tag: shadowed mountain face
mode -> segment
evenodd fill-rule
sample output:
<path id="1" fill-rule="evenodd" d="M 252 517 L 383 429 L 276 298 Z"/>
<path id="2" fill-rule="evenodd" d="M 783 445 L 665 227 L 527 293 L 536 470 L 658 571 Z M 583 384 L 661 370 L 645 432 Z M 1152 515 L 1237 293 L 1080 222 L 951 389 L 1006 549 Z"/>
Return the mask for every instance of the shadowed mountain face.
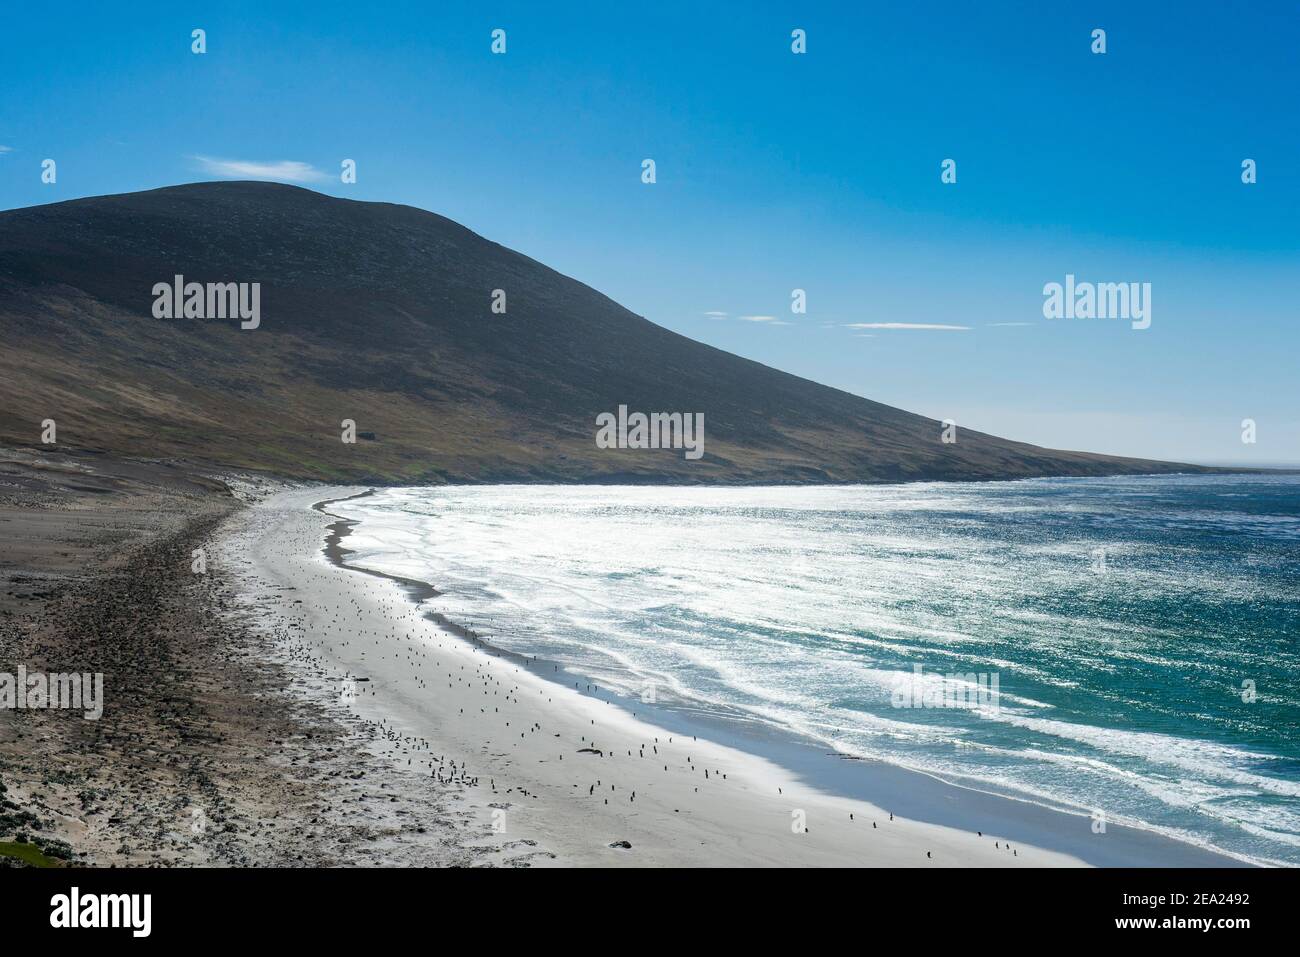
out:
<path id="1" fill-rule="evenodd" d="M 435 214 L 404 206 L 336 199 L 291 186 L 228 181 L 93 198 L 0 213 L 0 444 L 39 445 L 43 420 L 55 420 L 58 446 L 269 470 L 291 477 L 386 481 L 870 482 L 1194 471 L 1193 467 L 1039 448 L 961 429 L 956 444 L 943 444 L 941 423 L 801 379 L 701 344 L 654 325 L 592 289 Z M 622 405 L 634 412 L 704 413 L 705 456 L 688 462 L 681 451 L 598 449 L 596 417 Z M 154 318 L 154 286 L 179 274 L 188 282 L 260 282 L 260 327 L 242 330 L 238 319 Z M 343 419 L 355 420 L 359 440 L 341 441 Z M 496 289 L 506 292 L 506 314 L 492 313 Z"/>

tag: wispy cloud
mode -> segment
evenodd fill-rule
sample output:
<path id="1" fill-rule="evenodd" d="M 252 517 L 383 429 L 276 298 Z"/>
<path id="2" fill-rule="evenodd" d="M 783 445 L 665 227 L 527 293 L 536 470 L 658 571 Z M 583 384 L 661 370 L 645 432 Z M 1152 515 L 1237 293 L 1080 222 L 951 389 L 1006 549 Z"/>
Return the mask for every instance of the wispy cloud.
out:
<path id="1" fill-rule="evenodd" d="M 12 152 L 12 147 L 5 145 L 0 145 L 0 155 Z"/>
<path id="2" fill-rule="evenodd" d="M 728 320 L 732 318 L 742 321 L 778 326 L 791 325 L 791 323 L 769 315 L 741 315 L 733 317 L 727 311 L 711 310 L 703 312 L 704 317 L 716 320 Z"/>
<path id="3" fill-rule="evenodd" d="M 274 180 L 292 182 L 318 182 L 328 178 L 326 174 L 306 163 L 295 161 L 262 162 L 239 160 L 220 159 L 203 156 L 194 157 L 204 172 L 217 176 L 265 180 Z"/>
<path id="4" fill-rule="evenodd" d="M 971 327 L 959 325 L 918 323 L 884 322 L 880 323 L 856 323 L 846 324 L 846 328 L 858 330 L 863 329 L 911 330 L 948 331 L 969 331 Z"/>

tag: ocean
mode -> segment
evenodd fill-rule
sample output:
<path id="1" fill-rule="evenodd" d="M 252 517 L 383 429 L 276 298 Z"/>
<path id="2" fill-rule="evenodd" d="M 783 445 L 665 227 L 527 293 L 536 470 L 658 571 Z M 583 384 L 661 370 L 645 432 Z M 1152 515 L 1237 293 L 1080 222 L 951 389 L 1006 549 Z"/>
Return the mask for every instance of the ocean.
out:
<path id="1" fill-rule="evenodd" d="M 797 734 L 849 755 L 900 764 L 961 784 L 1078 810 L 1095 822 L 1133 824 L 1262 863 L 1300 864 L 1300 476 L 1175 476 L 886 486 L 719 488 L 571 486 L 504 486 L 382 489 L 329 510 L 362 521 L 349 538 L 350 564 L 429 582 L 442 592 L 424 606 L 472 628 L 501 648 L 546 659 L 621 695 Z"/>

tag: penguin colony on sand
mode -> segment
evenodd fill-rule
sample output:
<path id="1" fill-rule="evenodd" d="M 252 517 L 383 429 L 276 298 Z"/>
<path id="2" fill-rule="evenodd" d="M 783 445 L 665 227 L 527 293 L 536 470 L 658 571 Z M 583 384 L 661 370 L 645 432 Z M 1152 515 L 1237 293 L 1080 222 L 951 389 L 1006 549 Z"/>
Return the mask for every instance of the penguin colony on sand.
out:
<path id="1" fill-rule="evenodd" d="M 486 700 L 477 715 L 501 720 L 500 732 L 507 740 L 545 734 L 541 722 L 505 720 L 501 707 L 524 708 L 522 687 L 501 681 L 489 658 L 468 668 L 462 664 L 452 671 L 434 673 L 435 662 L 422 637 L 413 636 L 411 626 L 424 626 L 424 617 L 411 601 L 373 597 L 383 614 L 384 629 L 365 627 L 375 620 L 355 597 L 347 596 L 345 609 L 328 614 L 328 619 L 315 626 L 318 638 L 326 638 L 364 660 L 392 659 L 404 665 L 406 677 L 417 690 L 435 693 L 443 680 L 448 687 L 480 688 Z M 469 770 L 469 761 L 434 752 L 434 743 L 423 736 L 403 734 L 384 720 L 358 719 L 360 725 L 397 765 L 422 771 L 441 787 L 480 788 L 480 775 Z M 323 674 L 327 667 L 320 654 L 306 644 L 306 610 L 300 601 L 286 606 L 278 601 L 285 620 L 272 625 L 271 631 L 293 658 Z M 623 789 L 599 777 L 571 783 L 574 790 L 586 786 L 589 798 L 601 797 L 603 807 L 609 804 L 610 796 L 634 805 L 637 795 L 636 789 Z M 646 760 L 660 757 L 660 745 L 675 745 L 673 735 L 663 741 L 657 736 L 623 752 L 625 757 Z M 574 753 L 596 760 L 617 758 L 615 751 L 597 747 L 596 740 L 582 735 Z M 699 767 L 688 752 L 683 770 L 701 774 L 703 782 L 727 782 L 727 774 L 720 769 Z M 537 797 L 536 793 L 520 785 L 501 788 L 492 776 L 485 785 L 490 793 Z M 499 657 L 475 631 L 457 627 L 478 653 Z M 368 677 L 351 678 L 356 696 L 376 697 L 379 693 Z M 314 572 L 310 575 L 322 586 L 321 595 L 337 592 L 330 573 Z M 589 683 L 584 686 L 588 693 L 599 692 L 599 686 Z M 631 847 L 626 841 L 615 841 L 609 847 Z M 564 753 L 556 748 L 556 760 L 563 761 Z M 661 763 L 662 773 L 670 772 L 669 763 Z M 575 689 L 583 690 L 583 682 L 574 682 Z M 926 850 L 926 860 L 933 860 L 932 851 Z M 853 812 L 848 813 L 849 822 L 857 821 Z M 1005 843 L 997 841 L 994 846 L 1001 851 Z M 444 641 L 461 640 L 448 634 Z M 1019 857 L 1009 844 L 1004 848 Z M 690 793 L 700 792 L 697 784 Z"/>

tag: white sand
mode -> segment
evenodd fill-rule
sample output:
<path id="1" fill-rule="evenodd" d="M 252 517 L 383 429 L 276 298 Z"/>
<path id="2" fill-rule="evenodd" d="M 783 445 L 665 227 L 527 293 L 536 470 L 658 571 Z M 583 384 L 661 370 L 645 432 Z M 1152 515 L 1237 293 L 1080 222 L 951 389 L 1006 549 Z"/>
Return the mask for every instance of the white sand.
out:
<path id="1" fill-rule="evenodd" d="M 348 704 L 362 721 L 381 723 L 389 738 L 366 773 L 401 776 L 409 787 L 413 775 L 427 780 L 441 755 L 444 779 L 454 766 L 478 781 L 452 785 L 462 799 L 457 815 L 476 843 L 518 864 L 667 866 L 1078 866 L 1075 857 L 1017 844 L 1014 857 L 998 835 L 969 833 L 905 818 L 905 808 L 884 809 L 818 792 L 768 760 L 710 742 L 671 735 L 620 708 L 579 693 L 563 671 L 551 682 L 448 633 L 424 618 L 395 582 L 334 566 L 321 553 L 327 525 L 334 519 L 310 508 L 316 502 L 356 494 L 360 488 L 314 488 L 283 492 L 235 517 L 216 558 L 243 579 L 247 591 L 278 596 L 258 604 L 264 627 L 292 638 L 303 667 L 303 691 L 313 684 L 321 694 L 320 668 L 337 679 L 334 689 L 342 702 L 344 676 L 368 677 Z M 630 841 L 631 849 L 610 848 L 614 841 Z M 584 747 L 600 748 L 604 755 L 578 753 Z M 795 829 L 798 814 L 808 830 Z"/>

